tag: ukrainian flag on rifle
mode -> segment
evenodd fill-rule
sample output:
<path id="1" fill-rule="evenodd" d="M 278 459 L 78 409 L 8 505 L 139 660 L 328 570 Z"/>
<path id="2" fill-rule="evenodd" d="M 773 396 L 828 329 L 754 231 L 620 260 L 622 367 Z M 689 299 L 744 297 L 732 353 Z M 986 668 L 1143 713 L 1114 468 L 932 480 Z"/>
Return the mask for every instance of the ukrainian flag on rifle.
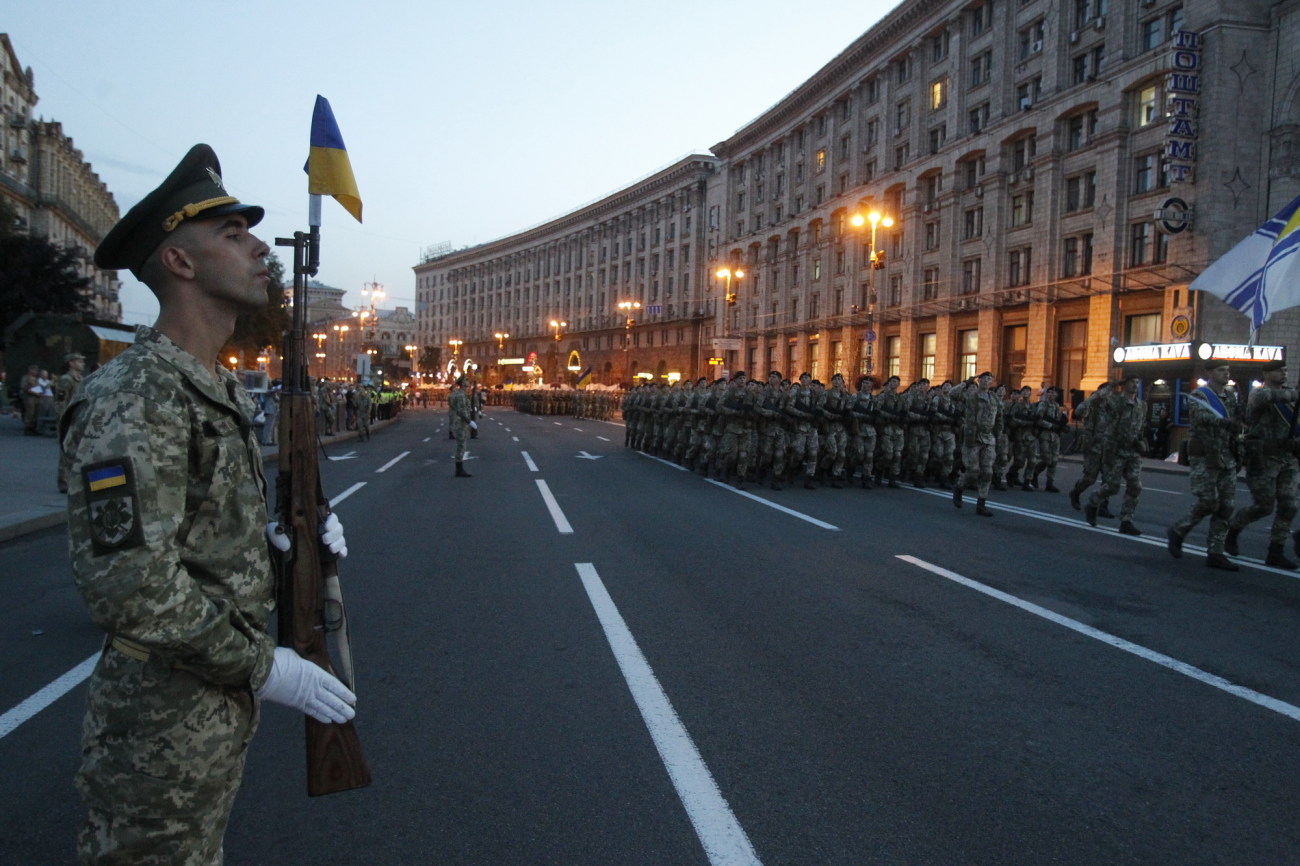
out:
<path id="1" fill-rule="evenodd" d="M 309 178 L 308 193 L 312 195 L 332 195 L 358 222 L 362 222 L 362 204 L 344 143 L 329 103 L 323 96 L 317 95 L 311 127 L 309 159 L 306 168 Z"/>
<path id="2" fill-rule="evenodd" d="M 583 388 L 591 384 L 592 367 L 588 366 L 584 372 L 580 375 L 576 384 L 576 388 Z"/>

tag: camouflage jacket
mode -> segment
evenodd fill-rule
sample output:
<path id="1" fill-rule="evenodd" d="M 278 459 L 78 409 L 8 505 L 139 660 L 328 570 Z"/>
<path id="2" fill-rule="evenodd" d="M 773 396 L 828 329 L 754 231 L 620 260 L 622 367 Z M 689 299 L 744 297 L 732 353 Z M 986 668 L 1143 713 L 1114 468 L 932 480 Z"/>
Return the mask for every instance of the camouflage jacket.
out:
<path id="1" fill-rule="evenodd" d="M 252 426 L 253 404 L 235 376 L 224 368 L 215 374 L 156 330 L 140 326 L 133 346 L 86 379 L 61 420 L 61 444 L 71 463 L 67 511 L 73 576 L 96 624 L 108 632 L 139 643 L 163 659 L 223 686 L 259 688 L 269 675 L 274 645 L 265 628 L 273 602 L 273 577 L 265 530 L 267 521 L 266 490 L 259 446 Z"/>
<path id="2" fill-rule="evenodd" d="M 964 416 L 963 439 L 966 444 L 971 445 L 977 444 L 991 446 L 996 444 L 996 437 L 1002 433 L 1002 415 L 999 398 L 991 392 L 982 392 L 974 387 L 964 392 Z"/>
<path id="3" fill-rule="evenodd" d="M 1200 459 L 1213 468 L 1235 468 L 1237 464 L 1235 448 L 1235 437 L 1238 423 L 1235 419 L 1236 396 L 1230 393 L 1215 394 L 1207 385 L 1189 394 L 1188 401 L 1190 424 L 1188 454 L 1190 459 Z"/>

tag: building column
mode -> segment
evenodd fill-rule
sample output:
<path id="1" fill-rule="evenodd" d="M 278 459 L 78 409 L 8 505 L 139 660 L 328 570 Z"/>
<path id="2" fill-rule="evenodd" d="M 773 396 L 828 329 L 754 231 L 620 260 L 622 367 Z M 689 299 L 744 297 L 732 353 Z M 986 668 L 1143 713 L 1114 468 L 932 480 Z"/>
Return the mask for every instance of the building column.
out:
<path id="1" fill-rule="evenodd" d="M 952 324 L 951 315 L 946 313 L 936 316 L 935 323 L 936 342 L 935 371 L 934 379 L 936 383 L 949 379 L 956 379 L 955 361 L 957 357 L 955 343 L 956 336 Z"/>
<path id="2" fill-rule="evenodd" d="M 1108 293 L 1094 294 L 1089 298 L 1088 333 L 1084 375 L 1079 387 L 1089 394 L 1112 379 L 1112 324 L 1117 304 L 1117 296 Z"/>
<path id="3" fill-rule="evenodd" d="M 1054 318 L 1050 304 L 1043 302 L 1030 302 L 1028 314 L 1026 365 L 1022 383 L 1032 386 L 1036 395 L 1042 383 L 1054 383 L 1055 334 L 1053 326 Z"/>

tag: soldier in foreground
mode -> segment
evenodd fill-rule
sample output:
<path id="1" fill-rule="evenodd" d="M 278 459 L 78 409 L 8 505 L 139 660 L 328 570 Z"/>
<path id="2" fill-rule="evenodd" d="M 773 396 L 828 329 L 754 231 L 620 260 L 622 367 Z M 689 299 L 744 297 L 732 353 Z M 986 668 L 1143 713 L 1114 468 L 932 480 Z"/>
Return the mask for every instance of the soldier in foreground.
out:
<path id="1" fill-rule="evenodd" d="M 1286 367 L 1282 360 L 1266 363 L 1262 369 L 1264 385 L 1250 394 L 1245 417 L 1247 428 L 1244 451 L 1246 478 L 1252 501 L 1231 515 L 1225 540 L 1225 553 L 1234 556 L 1239 555 L 1238 536 L 1248 524 L 1276 512 L 1271 527 L 1265 564 L 1294 571 L 1298 564 L 1285 557 L 1284 548 L 1291 523 L 1297 512 L 1297 439 L 1296 412 L 1300 399 L 1296 389 L 1286 387 Z"/>
<path id="2" fill-rule="evenodd" d="M 241 204 L 222 187 L 217 159 L 207 145 L 196 145 L 159 187 L 128 212 L 95 250 L 95 265 L 108 270 L 129 269 L 156 294 L 161 309 L 155 328 L 139 327 L 134 346 L 87 378 L 60 421 L 62 448 L 70 459 L 68 521 L 74 578 L 95 622 L 107 632 L 104 651 L 89 682 L 77 786 L 90 812 L 77 841 L 82 863 L 210 864 L 222 861 L 222 840 L 257 720 L 258 698 L 294 707 L 325 723 L 351 720 L 356 697 L 332 675 L 274 642 L 265 629 L 274 594 L 268 535 L 282 552 L 291 542 L 267 522 L 265 485 L 250 398 L 217 357 L 239 314 L 266 306 L 268 247 L 248 230 L 262 218 L 262 208 Z M 321 538 L 338 556 L 346 552 L 336 519 Z"/>
<path id="3" fill-rule="evenodd" d="M 1235 572 L 1240 568 L 1224 555 L 1229 519 L 1233 513 L 1238 465 L 1234 444 L 1240 424 L 1237 418 L 1235 395 L 1226 391 L 1230 376 L 1229 365 L 1225 362 L 1210 362 L 1206 371 L 1207 384 L 1189 394 L 1190 434 L 1188 443 L 1191 489 L 1196 500 L 1188 514 L 1167 530 L 1167 544 L 1170 555 L 1181 558 L 1183 542 L 1189 532 L 1206 516 L 1210 517 L 1206 563 L 1208 567 Z"/>

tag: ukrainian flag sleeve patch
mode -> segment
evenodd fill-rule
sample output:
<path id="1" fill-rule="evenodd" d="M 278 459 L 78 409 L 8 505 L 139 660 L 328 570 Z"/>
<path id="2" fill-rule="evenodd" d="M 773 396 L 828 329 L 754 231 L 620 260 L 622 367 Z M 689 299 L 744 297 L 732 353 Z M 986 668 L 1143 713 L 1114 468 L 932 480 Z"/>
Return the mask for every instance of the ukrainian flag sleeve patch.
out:
<path id="1" fill-rule="evenodd" d="M 87 521 L 95 555 L 101 555 L 138 546 L 144 542 L 134 470 L 130 458 L 122 457 L 83 466 L 82 471 L 86 500 L 82 519 Z"/>

